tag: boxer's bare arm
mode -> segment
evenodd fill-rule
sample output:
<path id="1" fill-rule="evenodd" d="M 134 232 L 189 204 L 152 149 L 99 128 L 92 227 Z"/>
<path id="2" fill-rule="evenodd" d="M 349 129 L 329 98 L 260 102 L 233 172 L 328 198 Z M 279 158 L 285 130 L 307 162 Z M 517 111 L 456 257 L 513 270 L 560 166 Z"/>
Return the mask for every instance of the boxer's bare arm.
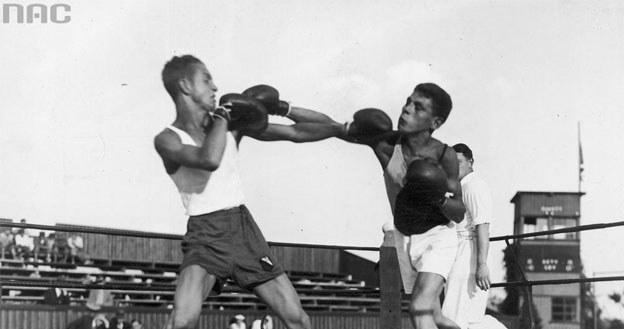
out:
<path id="1" fill-rule="evenodd" d="M 335 122 L 333 123 L 315 123 L 303 122 L 290 125 L 270 124 L 263 133 L 252 133 L 247 135 L 255 139 L 263 141 L 289 141 L 298 143 L 318 141 L 333 137 L 337 137 L 342 133 L 343 127 L 342 125 Z"/>
<path id="2" fill-rule="evenodd" d="M 323 113 L 316 111 L 300 107 L 292 106 L 290 111 L 287 117 L 293 121 L 297 123 L 301 123 L 305 122 L 312 123 L 340 124 L 327 115 Z"/>
<path id="3" fill-rule="evenodd" d="M 219 167 L 225 148 L 226 143 L 227 121 L 220 119 L 215 119 L 210 128 L 206 130 L 206 136 L 203 143 L 200 147 L 182 144 L 179 136 L 171 130 L 167 129 L 155 137 L 154 142 L 155 147 L 162 159 L 164 163 L 168 173 L 175 172 L 179 166 L 202 169 L 209 171 L 214 171 Z"/>
<path id="4" fill-rule="evenodd" d="M 447 174 L 448 184 L 448 191 L 452 193 L 452 196 L 448 198 L 441 208 L 443 214 L 451 220 L 457 223 L 461 222 L 463 219 L 465 211 L 465 207 L 462 200 L 462 193 L 461 186 L 459 182 L 459 165 L 457 161 L 456 151 L 449 147 L 446 151 L 443 158 L 441 160 L 441 164 Z"/>
<path id="5" fill-rule="evenodd" d="M 394 147 L 400 135 L 397 131 L 392 131 L 384 134 L 375 136 L 368 140 L 366 144 L 371 147 L 383 170 L 385 170 L 391 158 L 394 151 Z"/>

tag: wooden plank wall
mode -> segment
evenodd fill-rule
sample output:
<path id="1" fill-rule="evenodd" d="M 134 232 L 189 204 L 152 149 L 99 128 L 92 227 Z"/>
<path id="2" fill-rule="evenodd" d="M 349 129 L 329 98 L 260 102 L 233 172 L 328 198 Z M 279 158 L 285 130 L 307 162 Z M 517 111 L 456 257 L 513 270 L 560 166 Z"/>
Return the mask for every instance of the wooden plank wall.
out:
<path id="1" fill-rule="evenodd" d="M 155 238 L 144 238 L 120 236 L 96 233 L 79 233 L 83 238 L 85 246 L 84 250 L 91 258 L 102 259 L 145 262 L 168 263 L 179 263 L 182 259 L 182 254 L 179 240 L 175 240 Z M 57 224 L 58 227 L 77 227 L 89 229 L 96 229 L 103 230 L 103 228 L 62 224 Z M 109 232 L 114 233 L 129 232 L 124 230 L 104 229 Z"/>
<path id="2" fill-rule="evenodd" d="M 283 266 L 285 270 L 298 271 L 318 272 L 325 273 L 339 273 L 340 257 L 340 250 L 332 249 L 319 249 L 284 246 L 272 246 L 271 250 L 273 254 Z"/>
<path id="3" fill-rule="evenodd" d="M 92 233 L 79 233 L 83 238 L 85 246 L 85 252 L 92 258 L 125 261 L 131 261 L 165 263 L 180 263 L 182 259 L 182 253 L 179 240 L 129 237 Z M 274 255 L 286 270 L 331 273 L 338 273 L 340 269 L 340 250 L 283 246 L 270 247 Z M 61 224 L 57 224 L 58 227 L 74 227 L 98 229 L 102 230 L 102 228 Z M 128 232 L 123 230 L 104 229 L 112 233 L 119 232 Z"/>

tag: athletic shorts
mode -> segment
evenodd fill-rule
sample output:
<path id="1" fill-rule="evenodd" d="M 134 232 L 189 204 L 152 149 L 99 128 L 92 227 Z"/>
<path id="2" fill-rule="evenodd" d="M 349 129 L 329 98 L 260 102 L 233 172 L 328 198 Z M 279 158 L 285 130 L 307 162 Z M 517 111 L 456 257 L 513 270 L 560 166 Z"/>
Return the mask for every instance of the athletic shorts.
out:
<path id="1" fill-rule="evenodd" d="M 409 236 L 405 236 L 395 229 L 395 242 L 401 275 L 405 292 L 411 295 L 418 271 L 439 274 L 446 281 L 453 265 L 457 252 L 457 236 L 456 229 L 448 225 L 439 225 L 422 234 L 416 234 Z"/>
<path id="2" fill-rule="evenodd" d="M 243 205 L 238 207 L 190 217 L 187 226 L 187 232 L 182 241 L 182 249 L 184 257 L 179 271 L 190 265 L 198 265 L 217 278 L 214 291 L 220 292 L 220 288 L 227 279 L 233 279 L 243 288 L 249 290 L 284 273 L 282 268 L 272 255 L 268 245 L 250 213 L 246 207 Z"/>

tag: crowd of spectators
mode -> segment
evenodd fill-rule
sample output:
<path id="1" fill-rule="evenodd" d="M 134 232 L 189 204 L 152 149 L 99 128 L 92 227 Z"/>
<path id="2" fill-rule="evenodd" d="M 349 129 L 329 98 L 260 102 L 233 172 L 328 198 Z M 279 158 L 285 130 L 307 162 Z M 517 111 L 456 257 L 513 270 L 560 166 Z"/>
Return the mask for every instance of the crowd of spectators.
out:
<path id="1" fill-rule="evenodd" d="M 82 237 L 75 233 L 56 232 L 38 231 L 29 229 L 19 228 L 12 229 L 8 228 L 0 227 L 0 259 L 6 259 L 25 260 L 39 262 L 70 263 L 74 264 L 83 262 L 85 258 L 84 251 L 84 242 Z M 25 224 L 27 220 L 23 219 L 19 222 Z"/>
<path id="2" fill-rule="evenodd" d="M 255 319 L 252 323 L 250 329 L 273 329 L 273 320 L 271 316 L 267 314 L 262 317 Z M 228 324 L 228 329 L 247 329 L 248 327 L 245 321 L 246 320 L 245 316 L 241 314 L 238 314 L 231 318 Z"/>
<path id="3" fill-rule="evenodd" d="M 144 329 L 143 323 L 137 319 L 128 320 L 126 316 L 123 308 L 117 309 L 114 316 L 110 317 L 107 313 L 101 312 L 99 308 L 95 309 L 89 307 L 90 313 L 84 315 L 69 323 L 67 329 Z"/>

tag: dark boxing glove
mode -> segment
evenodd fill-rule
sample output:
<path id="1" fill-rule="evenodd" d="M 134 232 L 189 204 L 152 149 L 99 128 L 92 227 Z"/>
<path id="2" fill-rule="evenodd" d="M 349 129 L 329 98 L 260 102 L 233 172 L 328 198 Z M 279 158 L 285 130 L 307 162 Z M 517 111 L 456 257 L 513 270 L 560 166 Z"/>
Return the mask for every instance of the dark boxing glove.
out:
<path id="1" fill-rule="evenodd" d="M 231 122 L 230 109 L 228 104 L 227 106 L 229 107 L 220 106 L 214 110 L 216 111 L 213 112 L 213 116 L 217 118 L 220 118 L 224 120 L 229 124 L 230 120 Z"/>
<path id="2" fill-rule="evenodd" d="M 228 128 L 230 130 L 239 130 L 248 132 L 261 133 L 268 127 L 268 114 L 266 108 L 258 101 L 250 97 L 244 95 L 231 93 L 222 96 L 219 101 L 219 102 L 220 108 L 216 109 L 214 115 L 219 115 L 219 110 L 221 107 L 230 111 L 226 111 L 230 118 Z"/>
<path id="3" fill-rule="evenodd" d="M 418 159 L 413 161 L 412 161 L 408 167 L 405 179 L 406 179 L 406 185 L 412 185 L 419 189 L 420 193 L 423 193 L 425 197 L 424 200 L 432 205 L 442 206 L 446 198 L 446 193 L 448 189 L 448 182 L 446 173 L 439 164 L 423 159 Z"/>
<path id="4" fill-rule="evenodd" d="M 364 143 L 368 140 L 387 132 L 392 131 L 393 124 L 391 119 L 384 111 L 374 108 L 366 108 L 356 112 L 353 117 L 353 121 L 345 123 L 345 133 L 348 138 L 357 143 Z"/>
<path id="5" fill-rule="evenodd" d="M 443 169 L 437 165 L 426 160 L 419 159 L 413 161 L 408 168 L 406 176 L 406 183 L 397 196 L 395 203 L 394 214 L 394 223 L 396 228 L 405 235 L 421 234 L 438 225 L 446 225 L 449 221 L 440 209 L 446 200 L 446 194 L 448 187 L 447 176 Z"/>
<path id="6" fill-rule="evenodd" d="M 257 100 L 264 105 L 267 110 L 269 114 L 274 115 L 287 116 L 290 110 L 290 104 L 287 102 L 279 99 L 279 94 L 278 90 L 273 87 L 266 85 L 257 85 L 246 89 L 242 94 L 251 97 Z"/>

